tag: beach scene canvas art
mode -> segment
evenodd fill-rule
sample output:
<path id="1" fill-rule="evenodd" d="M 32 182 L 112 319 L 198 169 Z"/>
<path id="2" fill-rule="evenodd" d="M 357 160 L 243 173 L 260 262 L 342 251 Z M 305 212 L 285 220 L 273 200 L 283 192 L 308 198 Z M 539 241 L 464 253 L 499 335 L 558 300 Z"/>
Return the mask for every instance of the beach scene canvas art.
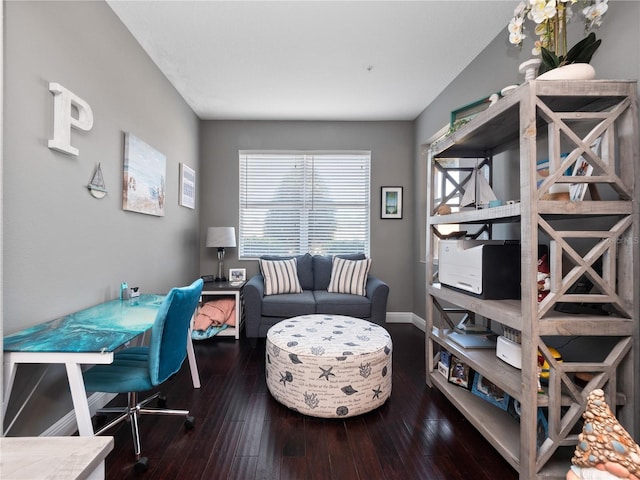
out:
<path id="1" fill-rule="evenodd" d="M 164 217 L 166 166 L 166 156 L 130 133 L 126 133 L 123 181 L 123 210 Z"/>

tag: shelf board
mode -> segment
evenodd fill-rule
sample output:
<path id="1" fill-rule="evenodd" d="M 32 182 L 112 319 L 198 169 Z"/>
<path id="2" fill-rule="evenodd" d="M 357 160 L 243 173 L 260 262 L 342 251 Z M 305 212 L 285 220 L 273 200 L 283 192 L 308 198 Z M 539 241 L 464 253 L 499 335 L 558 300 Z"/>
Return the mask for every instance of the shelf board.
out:
<path id="1" fill-rule="evenodd" d="M 544 336 L 562 335 L 563 336 L 633 336 L 635 332 L 635 324 L 633 320 L 618 317 L 577 314 L 572 315 L 568 314 L 563 314 L 554 311 L 538 321 L 538 329 L 539 335 Z"/>
<path id="2" fill-rule="evenodd" d="M 489 152 L 493 155 L 511 148 L 518 137 L 518 130 L 520 125 L 519 110 L 520 102 L 529 99 L 532 92 L 542 98 L 553 111 L 576 112 L 591 112 L 604 111 L 619 102 L 621 98 L 632 94 L 636 87 L 634 81 L 589 81 L 552 82 L 536 81 L 526 82 L 511 93 L 477 115 L 470 122 L 431 146 L 435 156 L 445 158 L 454 158 L 465 157 L 470 158 L 486 156 Z M 539 128 L 547 123 L 538 118 Z"/>
<path id="3" fill-rule="evenodd" d="M 504 325 L 518 330 L 522 330 L 522 325 L 521 304 L 520 300 L 486 300 L 454 290 L 438 284 L 433 284 L 427 286 L 427 293 L 432 295 L 437 298 L 454 304 L 468 310 L 473 311 L 482 316 L 498 322 Z"/>
<path id="4" fill-rule="evenodd" d="M 506 412 L 501 410 L 495 406 L 466 390 L 449 382 L 437 372 L 431 372 L 430 376 L 433 383 L 464 415 L 467 419 L 489 442 L 505 459 L 514 469 L 518 470 L 519 466 L 520 436 L 518 422 Z"/>
<path id="5" fill-rule="evenodd" d="M 442 346 L 448 351 L 470 366 L 473 370 L 488 378 L 497 386 L 514 398 L 520 398 L 521 394 L 521 371 L 497 358 L 495 349 L 483 349 L 464 348 L 447 338 L 448 334 L 452 330 L 438 329 L 434 328 L 430 335 L 432 339 Z"/>
<path id="6" fill-rule="evenodd" d="M 552 218 L 557 215 L 561 215 L 563 220 L 581 218 L 592 216 L 629 215 L 633 214 L 633 201 L 582 201 L 578 202 L 568 201 L 547 201 L 539 200 L 537 204 L 538 212 L 545 218 Z M 429 223 L 433 225 L 454 224 L 474 224 L 520 222 L 521 208 L 520 202 L 497 207 L 480 209 L 469 209 L 445 215 L 436 215 L 429 217 Z"/>

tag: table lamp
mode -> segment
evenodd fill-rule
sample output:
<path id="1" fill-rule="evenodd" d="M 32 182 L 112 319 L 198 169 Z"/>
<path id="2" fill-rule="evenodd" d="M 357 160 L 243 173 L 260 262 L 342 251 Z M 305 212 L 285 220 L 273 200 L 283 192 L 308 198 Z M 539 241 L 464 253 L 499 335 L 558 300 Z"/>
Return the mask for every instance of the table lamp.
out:
<path id="1" fill-rule="evenodd" d="M 224 282 L 228 280 L 224 275 L 224 269 L 223 265 L 224 259 L 225 247 L 236 247 L 235 227 L 209 227 L 207 231 L 206 243 L 206 247 L 217 247 L 218 265 L 218 272 L 215 278 L 215 282 Z"/>

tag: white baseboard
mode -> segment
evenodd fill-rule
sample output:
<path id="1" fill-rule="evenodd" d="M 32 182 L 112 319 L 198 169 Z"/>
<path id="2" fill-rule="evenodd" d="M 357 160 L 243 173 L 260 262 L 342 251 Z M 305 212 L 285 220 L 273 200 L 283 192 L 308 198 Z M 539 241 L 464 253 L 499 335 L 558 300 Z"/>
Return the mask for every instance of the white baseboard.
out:
<path id="1" fill-rule="evenodd" d="M 75 414 L 76 413 L 72 410 L 46 430 L 39 435 L 42 436 L 68 436 L 74 434 L 77 430 L 77 424 Z M 105 393 L 93 393 L 88 399 L 90 411 L 92 415 L 99 409 L 108 404 L 117 394 Z"/>
<path id="2" fill-rule="evenodd" d="M 425 332 L 426 326 L 426 321 L 418 316 L 411 312 L 387 312 L 386 317 L 386 323 L 408 323 L 412 324 L 421 330 Z"/>

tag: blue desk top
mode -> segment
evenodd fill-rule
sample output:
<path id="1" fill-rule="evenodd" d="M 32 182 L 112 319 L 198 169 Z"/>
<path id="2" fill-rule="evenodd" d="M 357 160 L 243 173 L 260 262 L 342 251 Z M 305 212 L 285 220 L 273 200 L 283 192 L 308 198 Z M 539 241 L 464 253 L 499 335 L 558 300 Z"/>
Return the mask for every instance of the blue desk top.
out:
<path id="1" fill-rule="evenodd" d="M 24 329 L 4 337 L 4 352 L 63 352 L 67 353 L 110 352 L 135 337 L 143 333 L 152 326 L 165 295 L 144 294 L 139 297 L 127 300 L 112 300 L 60 318 Z"/>

